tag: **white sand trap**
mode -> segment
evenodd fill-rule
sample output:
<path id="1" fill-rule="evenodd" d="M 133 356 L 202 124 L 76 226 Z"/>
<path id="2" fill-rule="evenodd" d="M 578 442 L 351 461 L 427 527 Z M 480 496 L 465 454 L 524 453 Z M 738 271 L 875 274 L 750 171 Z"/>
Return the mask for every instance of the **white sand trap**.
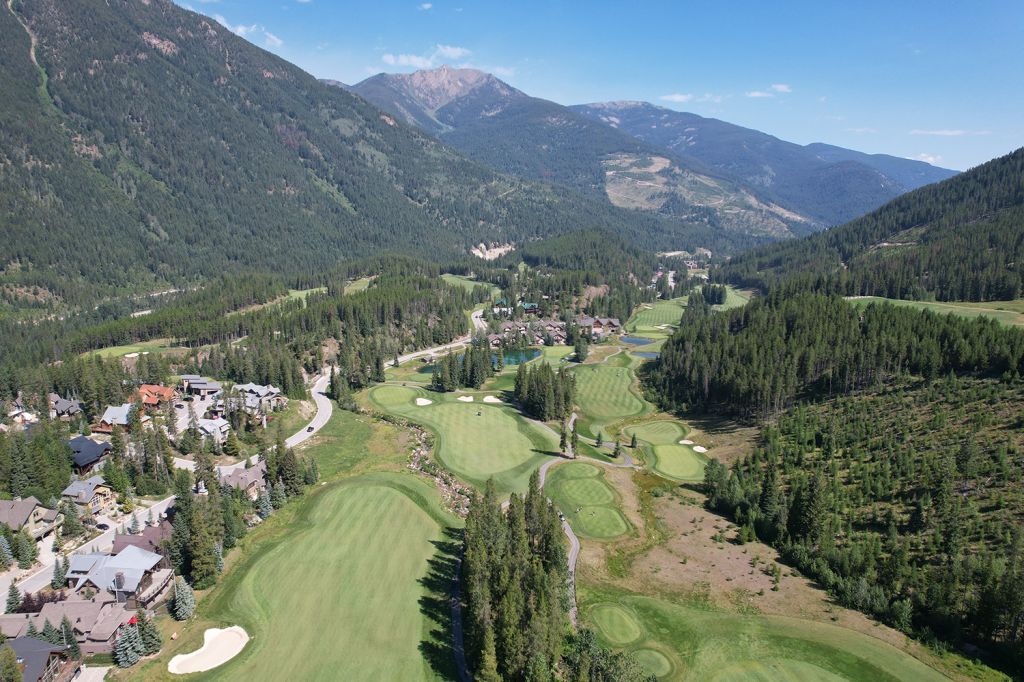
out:
<path id="1" fill-rule="evenodd" d="M 416 406 L 426 406 L 432 404 L 433 402 L 432 400 L 420 397 L 415 399 Z"/>
<path id="2" fill-rule="evenodd" d="M 471 396 L 461 396 L 457 398 L 459 401 L 464 402 L 470 403 L 474 401 L 474 398 Z"/>
<path id="3" fill-rule="evenodd" d="M 688 439 L 684 439 L 679 441 L 680 444 L 687 445 L 693 445 L 693 441 Z"/>
<path id="4" fill-rule="evenodd" d="M 498 397 L 488 395 L 482 399 L 484 403 L 497 404 L 501 404 L 502 402 Z"/>
<path id="5" fill-rule="evenodd" d="M 168 664 L 168 671 L 173 674 L 188 674 L 210 670 L 225 663 L 240 653 L 249 640 L 249 636 L 244 629 L 239 626 L 233 626 L 225 629 L 211 628 L 206 630 L 204 634 L 204 645 L 192 653 L 174 656 Z"/>
<path id="6" fill-rule="evenodd" d="M 693 450 L 698 453 L 704 453 L 708 452 L 706 447 L 697 445 L 698 446 L 693 446 Z"/>

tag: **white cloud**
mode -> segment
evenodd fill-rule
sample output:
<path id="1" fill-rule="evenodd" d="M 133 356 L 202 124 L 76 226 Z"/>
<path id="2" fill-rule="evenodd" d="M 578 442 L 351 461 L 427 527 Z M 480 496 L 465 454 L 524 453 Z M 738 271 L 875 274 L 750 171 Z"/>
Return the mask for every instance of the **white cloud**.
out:
<path id="1" fill-rule="evenodd" d="M 774 93 L 770 92 L 763 91 L 757 90 L 745 92 L 746 97 L 751 98 L 769 98 L 774 97 Z"/>
<path id="2" fill-rule="evenodd" d="M 684 103 L 692 101 L 694 99 L 694 95 L 690 94 L 674 93 L 672 94 L 660 96 L 661 100 L 677 103 Z"/>
<path id="3" fill-rule="evenodd" d="M 877 133 L 877 129 L 866 127 L 859 127 L 855 128 L 845 128 L 846 132 L 858 134 L 872 134 Z"/>
<path id="4" fill-rule="evenodd" d="M 950 129 L 935 129 L 929 130 L 915 129 L 910 131 L 909 135 L 924 136 L 955 137 L 966 136 L 979 136 L 992 134 L 990 130 L 972 130 Z"/>
<path id="5" fill-rule="evenodd" d="M 434 53 L 433 57 L 443 59 L 453 60 L 465 58 L 472 53 L 469 49 L 462 47 L 438 44 Z"/>
<path id="6" fill-rule="evenodd" d="M 658 97 L 661 100 L 676 103 L 686 103 L 690 102 L 705 103 L 719 103 L 723 100 L 723 96 L 711 93 L 706 93 L 699 95 L 688 93 L 674 93 Z"/>
<path id="7" fill-rule="evenodd" d="M 262 36 L 266 45 L 273 48 L 280 48 L 283 44 L 283 40 L 269 31 L 263 26 L 257 24 L 247 25 L 243 24 L 233 25 L 222 15 L 214 13 L 213 18 L 223 26 L 240 37 L 249 37 Z"/>
<path id="8" fill-rule="evenodd" d="M 312 2 L 312 0 L 296 0 L 297 3 L 302 4 L 307 4 Z"/>
<path id="9" fill-rule="evenodd" d="M 920 153 L 915 156 L 910 158 L 928 163 L 933 165 L 937 164 L 942 161 L 942 156 L 925 153 Z"/>
<path id="10" fill-rule="evenodd" d="M 433 8 L 433 4 L 428 2 L 427 3 L 423 3 L 418 6 L 418 9 L 422 11 L 427 11 Z"/>
<path id="11" fill-rule="evenodd" d="M 449 45 L 437 44 L 429 54 L 421 55 L 384 53 L 381 58 L 384 63 L 391 66 L 410 67 L 417 69 L 428 69 L 446 61 L 452 61 L 466 58 L 472 54 L 471 50 L 463 47 Z"/>
<path id="12" fill-rule="evenodd" d="M 773 84 L 769 87 L 772 91 L 780 93 L 791 93 L 792 89 L 790 85 L 786 84 Z"/>

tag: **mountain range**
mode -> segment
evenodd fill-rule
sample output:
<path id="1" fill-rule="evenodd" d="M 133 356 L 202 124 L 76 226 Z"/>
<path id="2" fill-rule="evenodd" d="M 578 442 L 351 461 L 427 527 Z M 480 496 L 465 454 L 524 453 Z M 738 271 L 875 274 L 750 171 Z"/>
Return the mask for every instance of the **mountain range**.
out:
<path id="1" fill-rule="evenodd" d="M 781 237 L 806 233 L 852 219 L 911 189 L 950 177 L 956 173 L 921 162 L 884 155 L 871 155 L 825 144 L 797 145 L 748 128 L 639 102 L 615 102 L 568 107 L 523 93 L 492 75 L 475 70 L 444 67 L 407 74 L 378 74 L 348 88 L 382 109 L 452 145 L 471 158 L 503 172 L 525 178 L 547 180 L 605 198 L 615 205 L 695 220 L 705 220 L 725 230 Z"/>

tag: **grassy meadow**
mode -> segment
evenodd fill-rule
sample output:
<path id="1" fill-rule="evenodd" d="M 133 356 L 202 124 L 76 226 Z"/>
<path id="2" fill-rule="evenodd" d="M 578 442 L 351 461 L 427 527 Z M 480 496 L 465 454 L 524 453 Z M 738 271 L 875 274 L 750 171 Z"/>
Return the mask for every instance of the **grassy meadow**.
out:
<path id="1" fill-rule="evenodd" d="M 990 317 L 1007 326 L 1024 326 L 1024 299 L 1009 301 L 971 302 L 934 302 L 902 300 L 878 297 L 854 297 L 846 300 L 855 305 L 862 306 L 882 302 L 924 310 L 928 310 L 940 314 L 954 314 L 962 317 L 973 318 L 982 316 Z"/>

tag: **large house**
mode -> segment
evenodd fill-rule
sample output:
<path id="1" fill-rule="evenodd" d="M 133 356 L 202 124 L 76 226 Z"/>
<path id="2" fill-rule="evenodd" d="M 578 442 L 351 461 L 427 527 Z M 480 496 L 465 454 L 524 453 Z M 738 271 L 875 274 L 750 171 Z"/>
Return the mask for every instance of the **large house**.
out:
<path id="1" fill-rule="evenodd" d="M 200 433 L 204 438 L 208 438 L 219 444 L 223 444 L 227 437 L 230 431 L 230 423 L 221 417 L 211 419 L 198 419 L 197 423 Z"/>
<path id="2" fill-rule="evenodd" d="M 49 393 L 48 397 L 50 418 L 65 421 L 69 421 L 82 415 L 83 411 L 83 406 L 81 402 L 77 400 L 66 399 L 55 393 Z"/>
<path id="3" fill-rule="evenodd" d="M 157 525 L 143 527 L 139 533 L 131 534 L 116 533 L 113 544 L 112 553 L 118 554 L 129 546 L 133 546 L 152 553 L 161 555 L 162 560 L 157 566 L 161 568 L 169 568 L 170 564 L 166 557 L 166 550 L 164 546 L 164 541 L 169 540 L 173 532 L 173 525 L 169 519 L 161 519 Z"/>
<path id="4" fill-rule="evenodd" d="M 83 475 L 102 465 L 105 457 L 111 450 L 111 444 L 97 441 L 80 435 L 68 441 L 68 445 L 72 452 L 72 459 L 74 468 L 77 474 Z"/>
<path id="5" fill-rule="evenodd" d="M 6 642 L 13 650 L 22 675 L 22 682 L 52 682 L 62 677 L 62 670 L 67 660 L 64 645 L 55 645 L 36 637 L 16 637 Z"/>
<path id="6" fill-rule="evenodd" d="M 128 609 L 147 607 L 166 594 L 173 579 L 173 570 L 159 567 L 164 561 L 161 555 L 133 546 L 128 546 L 115 555 L 99 553 L 71 555 L 67 577 L 68 583 L 75 593 L 81 594 L 84 590 L 105 591 L 113 595 L 117 602 L 125 604 Z"/>
<path id="7" fill-rule="evenodd" d="M 135 613 L 116 601 L 114 595 L 102 591 L 90 598 L 74 596 L 66 600 L 45 603 L 39 613 L 23 613 L 0 615 L 0 633 L 9 638 L 23 637 L 28 633 L 30 624 L 34 625 L 36 632 L 42 632 L 47 621 L 57 628 L 66 616 L 72 626 L 83 654 L 108 653 L 113 650 L 119 630 L 135 618 Z"/>
<path id="8" fill-rule="evenodd" d="M 131 415 L 133 404 L 126 403 L 119 406 L 110 406 L 106 408 L 97 425 L 93 427 L 93 431 L 101 433 L 112 433 L 114 426 L 118 426 L 123 429 L 127 429 L 130 424 Z M 138 417 L 143 425 L 147 424 L 151 420 L 149 416 L 144 414 L 139 414 Z"/>
<path id="9" fill-rule="evenodd" d="M 17 532 L 24 528 L 32 538 L 37 540 L 52 533 L 62 521 L 64 517 L 56 510 L 44 508 L 35 497 L 17 498 L 10 500 L 0 500 L 0 522 L 8 526 L 12 531 Z"/>
<path id="10" fill-rule="evenodd" d="M 139 388 L 135 396 L 147 410 L 157 410 L 163 407 L 167 404 L 175 400 L 176 394 L 173 388 L 152 384 L 142 384 Z"/>
<path id="11" fill-rule="evenodd" d="M 621 324 L 618 318 L 588 317 L 580 317 L 577 323 L 581 329 L 590 328 L 592 337 L 597 339 L 604 338 L 610 335 L 621 333 Z"/>
<path id="12" fill-rule="evenodd" d="M 219 382 L 204 378 L 198 375 L 189 375 L 181 375 L 181 382 L 182 392 L 188 395 L 198 397 L 202 400 L 221 392 L 222 388 Z"/>
<path id="13" fill-rule="evenodd" d="M 14 425 L 22 427 L 26 427 L 39 421 L 38 416 L 29 410 L 27 403 L 20 393 L 16 398 L 10 401 L 5 404 L 1 403 L 3 411 Z"/>
<path id="14" fill-rule="evenodd" d="M 235 384 L 230 391 L 239 395 L 243 402 L 241 406 L 246 412 L 254 415 L 265 414 L 287 406 L 288 400 L 279 389 L 271 385 L 259 385 L 253 383 Z"/>
<path id="15" fill-rule="evenodd" d="M 239 467 L 219 474 L 221 484 L 235 489 L 242 490 L 249 499 L 255 500 L 266 486 L 266 473 L 267 469 L 266 462 L 261 460 L 255 465 L 249 468 Z"/>
<path id="16" fill-rule="evenodd" d="M 75 504 L 81 514 L 100 514 L 112 508 L 116 502 L 116 492 L 105 483 L 103 476 L 96 475 L 88 479 L 73 481 L 62 492 L 62 499 L 68 500 Z"/>
<path id="17" fill-rule="evenodd" d="M 530 345 L 539 345 L 544 343 L 549 336 L 556 343 L 564 343 L 567 339 L 566 323 L 552 319 L 539 319 L 531 321 L 505 321 L 499 326 L 500 335 L 488 335 L 488 341 L 493 348 L 501 345 L 501 339 L 512 342 L 524 337 Z"/>

